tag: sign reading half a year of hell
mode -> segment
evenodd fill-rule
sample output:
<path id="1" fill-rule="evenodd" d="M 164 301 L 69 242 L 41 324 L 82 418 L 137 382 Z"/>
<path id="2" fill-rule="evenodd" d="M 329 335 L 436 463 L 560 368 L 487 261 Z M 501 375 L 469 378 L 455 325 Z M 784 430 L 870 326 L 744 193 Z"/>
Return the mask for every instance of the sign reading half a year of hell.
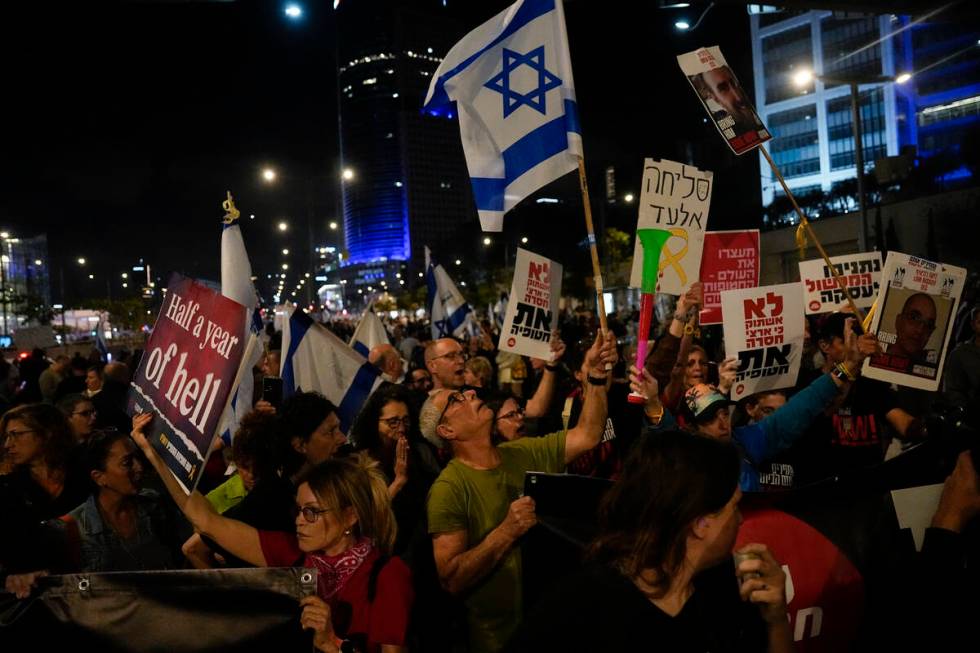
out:
<path id="1" fill-rule="evenodd" d="M 736 401 L 757 392 L 793 386 L 796 382 L 802 356 L 804 333 L 804 322 L 802 288 L 798 282 L 771 286 L 723 291 L 721 295 L 724 338 L 729 355 L 737 355 L 739 364 L 730 397 Z"/>
<path id="2" fill-rule="evenodd" d="M 698 277 L 713 183 L 713 173 L 691 166 L 667 160 L 645 159 L 638 218 L 637 229 L 649 228 L 667 230 L 672 234 L 662 249 L 659 267 L 660 276 L 657 287 L 658 292 L 681 296 Z M 643 253 L 638 237 L 635 244 L 630 286 L 636 288 L 642 287 Z"/>
<path id="3" fill-rule="evenodd" d="M 700 314 L 700 325 L 722 324 L 721 291 L 742 288 L 752 288 L 758 286 L 760 271 L 760 237 L 759 230 L 733 230 L 729 231 L 706 232 L 700 274 L 704 296 L 703 307 Z"/>
<path id="4" fill-rule="evenodd" d="M 881 252 L 868 252 L 834 257 L 829 260 L 843 281 L 848 293 L 858 308 L 866 308 L 872 305 L 878 294 L 881 272 Z M 837 311 L 849 304 L 847 298 L 834 277 L 833 272 L 821 258 L 799 262 L 801 284 L 803 284 L 806 315 Z"/>
<path id="5" fill-rule="evenodd" d="M 513 283 L 500 339 L 500 350 L 547 360 L 551 359 L 551 340 L 557 326 L 559 299 L 561 295 L 562 271 L 561 264 L 522 248 L 518 248 Z"/>
<path id="6" fill-rule="evenodd" d="M 166 290 L 161 310 L 130 389 L 129 400 L 130 413 L 153 412 L 155 417 L 147 431 L 147 438 L 188 494 L 197 486 L 213 443 L 218 423 L 228 399 L 245 347 L 240 337 L 245 329 L 246 312 L 242 305 L 190 279 L 174 274 Z"/>

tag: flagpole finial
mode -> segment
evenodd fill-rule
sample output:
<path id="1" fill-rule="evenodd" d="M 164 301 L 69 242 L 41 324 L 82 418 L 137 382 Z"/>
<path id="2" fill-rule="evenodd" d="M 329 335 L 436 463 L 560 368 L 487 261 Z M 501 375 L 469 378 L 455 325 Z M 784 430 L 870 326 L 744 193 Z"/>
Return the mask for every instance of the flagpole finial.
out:
<path id="1" fill-rule="evenodd" d="M 231 224 L 238 220 L 240 216 L 240 212 L 235 206 L 231 191 L 226 191 L 227 199 L 222 202 L 222 206 L 226 213 L 224 215 L 222 220 L 224 224 Z"/>

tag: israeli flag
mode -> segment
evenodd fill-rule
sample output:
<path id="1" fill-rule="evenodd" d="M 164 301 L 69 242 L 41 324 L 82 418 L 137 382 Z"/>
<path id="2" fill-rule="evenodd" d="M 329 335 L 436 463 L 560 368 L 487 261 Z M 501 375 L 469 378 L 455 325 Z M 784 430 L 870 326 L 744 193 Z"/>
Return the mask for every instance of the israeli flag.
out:
<path id="1" fill-rule="evenodd" d="M 221 294 L 245 306 L 250 318 L 246 323 L 246 330 L 242 337 L 244 345 L 243 357 L 232 388 L 231 399 L 224 412 L 219 423 L 218 432 L 224 441 L 229 445 L 242 419 L 252 408 L 254 384 L 252 369 L 260 363 L 264 350 L 261 339 L 262 323 L 258 308 L 258 297 L 252 282 L 252 270 L 245 247 L 236 210 L 227 217 L 223 227 L 221 241 Z"/>
<path id="2" fill-rule="evenodd" d="M 425 251 L 426 266 L 427 308 L 431 322 L 432 337 L 436 339 L 446 337 L 462 337 L 465 332 L 468 320 L 472 310 L 442 265 L 435 263 L 431 256 L 430 250 L 426 246 Z"/>
<path id="3" fill-rule="evenodd" d="M 380 317 L 374 312 L 371 305 L 365 311 L 354 332 L 349 343 L 352 348 L 366 358 L 374 347 L 381 344 L 390 344 L 388 336 Z"/>
<path id="4" fill-rule="evenodd" d="M 283 394 L 285 398 L 297 392 L 318 391 L 337 406 L 342 430 L 347 433 L 355 418 L 370 395 L 382 382 L 379 370 L 325 327 L 317 323 L 300 308 L 296 307 L 292 312 L 287 327 L 283 330 L 282 361 Z"/>
<path id="5" fill-rule="evenodd" d="M 451 103 L 456 103 L 463 147 L 483 231 L 502 231 L 504 213 L 544 185 L 576 169 L 583 154 L 571 66 L 561 0 L 520 0 L 463 38 L 451 49 L 434 75 L 422 111 L 451 117 Z"/>

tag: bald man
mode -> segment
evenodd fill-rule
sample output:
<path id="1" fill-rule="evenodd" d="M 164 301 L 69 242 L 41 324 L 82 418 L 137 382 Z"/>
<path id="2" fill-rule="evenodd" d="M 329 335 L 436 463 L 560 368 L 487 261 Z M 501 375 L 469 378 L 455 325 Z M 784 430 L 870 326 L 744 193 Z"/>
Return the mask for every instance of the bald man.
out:
<path id="1" fill-rule="evenodd" d="M 442 338 L 426 344 L 425 361 L 426 367 L 432 375 L 433 387 L 432 393 L 445 389 L 457 390 L 464 385 L 464 370 L 467 356 L 459 342 L 451 338 Z"/>
<path id="2" fill-rule="evenodd" d="M 404 374 L 404 364 L 402 359 L 395 347 L 390 344 L 385 343 L 373 347 L 369 353 L 368 361 L 377 367 L 382 373 L 383 380 L 393 383 L 399 383 L 403 380 Z"/>
<path id="3" fill-rule="evenodd" d="M 903 356 L 916 363 L 926 362 L 926 347 L 936 327 L 937 310 L 934 300 L 928 294 L 917 293 L 910 296 L 903 306 L 902 312 L 897 315 L 895 321 L 896 342 L 888 348 L 887 354 Z"/>

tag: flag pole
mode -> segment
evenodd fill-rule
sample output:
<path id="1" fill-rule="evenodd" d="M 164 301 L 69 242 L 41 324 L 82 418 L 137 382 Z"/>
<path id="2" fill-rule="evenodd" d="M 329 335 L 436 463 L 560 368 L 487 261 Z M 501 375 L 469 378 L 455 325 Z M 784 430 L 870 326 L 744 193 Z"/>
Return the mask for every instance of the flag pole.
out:
<path id="1" fill-rule="evenodd" d="M 603 284 L 595 236 L 583 157 L 578 157 L 578 165 L 580 185 L 582 196 L 585 219 L 587 230 L 587 237 L 590 247 L 594 281 L 596 290 L 597 308 L 599 315 L 600 326 L 603 333 L 607 333 L 607 322 L 603 294 Z"/>
<path id="2" fill-rule="evenodd" d="M 800 225 L 804 228 L 821 255 L 828 269 L 844 294 L 852 311 L 860 319 L 864 319 L 864 313 L 859 310 L 851 297 L 843 278 L 832 264 L 828 255 L 822 246 L 811 226 L 809 221 L 797 202 L 794 196 L 787 185 L 776 164 L 765 147 L 760 144 L 759 148 L 782 187 L 786 195 L 790 200 L 800 220 Z M 801 244 L 801 252 L 805 246 Z"/>

